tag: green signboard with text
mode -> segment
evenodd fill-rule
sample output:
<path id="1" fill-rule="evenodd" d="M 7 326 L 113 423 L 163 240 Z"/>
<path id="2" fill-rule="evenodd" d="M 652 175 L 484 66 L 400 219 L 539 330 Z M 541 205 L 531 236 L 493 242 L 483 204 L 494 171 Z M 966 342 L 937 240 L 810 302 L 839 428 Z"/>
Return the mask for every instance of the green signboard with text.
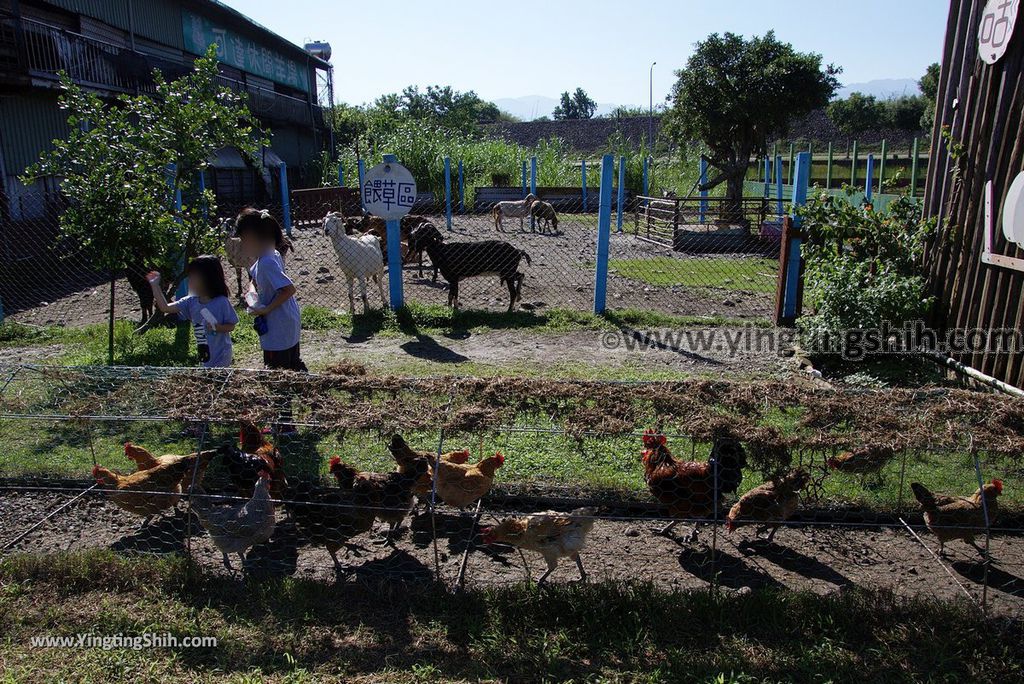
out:
<path id="1" fill-rule="evenodd" d="M 283 56 L 251 39 L 217 25 L 205 18 L 187 11 L 182 11 L 184 45 L 186 50 L 199 55 L 204 54 L 211 43 L 217 45 L 217 56 L 220 61 L 249 73 L 307 92 L 309 88 L 306 64 Z"/>

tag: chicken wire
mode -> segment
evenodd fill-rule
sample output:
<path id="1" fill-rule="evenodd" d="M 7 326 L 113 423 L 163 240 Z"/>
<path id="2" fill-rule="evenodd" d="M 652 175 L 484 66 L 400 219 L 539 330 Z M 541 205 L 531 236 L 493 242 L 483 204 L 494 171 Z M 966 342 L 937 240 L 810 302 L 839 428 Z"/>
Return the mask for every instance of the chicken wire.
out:
<path id="1" fill-rule="evenodd" d="M 867 413 L 855 429 L 825 432 L 793 418 L 813 402 L 829 403 L 829 393 L 723 383 L 593 383 L 587 384 L 440 378 L 419 381 L 361 375 L 354 367 L 323 375 L 262 372 L 12 366 L 0 368 L 0 432 L 7 447 L 0 459 L 0 545 L 5 553 L 59 553 L 102 547 L 121 553 L 184 554 L 209 572 L 228 572 L 214 534 L 235 529 L 234 523 L 203 521 L 205 510 L 229 511 L 253 500 L 259 466 L 241 454 L 259 451 L 239 440 L 243 422 L 267 430 L 248 437 L 274 446 L 287 484 L 272 476 L 267 486 L 276 504 L 271 535 L 228 557 L 234 574 L 437 581 L 454 588 L 536 581 L 548 567 L 530 543 L 567 544 L 549 582 L 574 581 L 580 573 L 572 555 L 582 537 L 581 564 L 591 581 L 650 581 L 664 587 L 791 588 L 827 592 L 857 585 L 970 600 L 989 611 L 1020 611 L 1023 550 L 1020 525 L 1019 401 L 964 391 L 832 393 L 852 405 L 890 404 L 892 415 Z M 156 454 L 198 454 L 178 476 L 180 498 L 142 526 L 146 514 L 126 510 L 90 474 L 94 464 L 131 474 L 125 441 Z M 454 487 L 443 463 L 422 485 L 415 515 L 407 514 L 411 489 L 349 485 L 332 459 L 383 478 L 399 479 L 392 450 L 396 433 L 414 450 L 473 463 L 503 454 L 481 498 L 472 487 Z M 992 563 L 960 539 L 948 542 L 940 558 L 934 529 L 927 526 L 909 483 L 918 481 L 934 491 L 965 497 L 998 478 L 1004 492 L 988 518 L 976 509 L 969 529 Z M 866 468 L 829 464 L 880 435 L 969 401 L 979 408 L 949 427 L 961 438 L 955 449 L 944 426 L 928 444 L 885 443 L 881 460 Z M 727 530 L 734 506 L 766 487 L 781 492 L 792 473 L 801 473 L 793 510 L 735 514 L 738 530 Z M 662 450 L 705 475 L 656 486 L 644 474 Z M 784 421 L 779 406 L 791 406 L 791 429 L 775 437 L 760 420 Z M 133 492 L 143 504 L 169 491 L 149 484 Z M 613 402 L 641 403 L 633 413 L 620 403 L 613 421 L 597 420 Z M 771 544 L 757 537 L 757 522 L 779 527 Z M 293 424 L 283 424 L 277 412 L 286 403 L 292 405 Z M 705 431 L 707 411 L 728 419 Z M 403 523 L 386 544 L 389 518 Z M 729 464 L 739 449 L 744 463 L 737 469 Z M 337 572 L 328 546 L 337 547 Z M 726 428 L 735 416 L 737 435 Z"/>
<path id="2" fill-rule="evenodd" d="M 505 218 L 498 229 L 490 205 L 453 213 L 450 229 L 441 202 L 431 201 L 414 206 L 414 215 L 436 227 L 442 252 L 457 243 L 479 243 L 469 255 L 454 256 L 450 279 L 435 273 L 429 256 L 418 250 L 408 255 L 409 232 L 403 231 L 401 249 L 407 256 L 401 272 L 406 303 L 447 305 L 452 279 L 459 282 L 458 303 L 462 309 L 501 312 L 509 308 L 510 294 L 505 275 L 516 277 L 514 309 L 540 313 L 555 308 L 590 311 L 594 304 L 598 214 L 594 198 L 584 212 L 581 199 L 548 197 L 558 223 L 541 217 Z M 709 213 L 684 219 L 695 223 L 652 229 L 644 201 L 630 200 L 623 206 L 621 230 L 617 210 L 613 208 L 607 298 L 609 310 L 633 309 L 675 315 L 765 319 L 772 315 L 777 274 L 778 238 L 764 229 L 759 211 L 734 226 Z M 99 273 L 90 254 L 60 237 L 59 220 L 65 203 L 59 194 L 25 190 L 16 197 L 0 196 L 0 234 L 5 251 L 0 263 L 0 301 L 7 319 L 25 324 L 77 326 L 106 322 L 110 309 L 110 280 L 114 280 L 114 318 L 140 322 L 147 317 L 146 257 L 127 272 Z M 287 213 L 291 218 L 290 242 L 294 250 L 285 255 L 286 270 L 297 286 L 297 302 L 338 312 L 350 311 L 347 279 L 331 239 L 324 232 L 325 213 L 338 210 L 355 219 L 360 214 L 357 205 L 298 196 L 286 209 L 280 201 L 262 205 L 285 226 Z M 236 268 L 220 250 L 229 289 L 241 310 L 241 293 L 250 286 L 247 271 Z M 230 231 L 230 222 L 242 206 L 237 202 L 222 201 L 209 221 Z M 372 282 L 368 284 L 370 309 L 386 306 Z M 385 294 L 389 275 L 384 261 Z M 364 311 L 357 294 L 356 312 Z M 506 249 L 517 255 L 510 264 Z"/>

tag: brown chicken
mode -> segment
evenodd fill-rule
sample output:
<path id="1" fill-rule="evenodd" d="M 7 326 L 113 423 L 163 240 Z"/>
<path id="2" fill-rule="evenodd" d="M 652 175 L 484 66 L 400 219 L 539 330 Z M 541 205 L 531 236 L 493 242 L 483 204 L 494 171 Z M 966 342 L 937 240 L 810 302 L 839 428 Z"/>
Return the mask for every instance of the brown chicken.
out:
<path id="1" fill-rule="evenodd" d="M 94 466 L 92 473 L 100 488 L 109 492 L 108 497 L 116 505 L 124 510 L 145 517 L 143 526 L 147 525 L 153 516 L 160 512 L 175 506 L 179 500 L 182 490 L 181 484 L 186 475 L 190 475 L 196 464 L 196 458 L 200 459 L 200 469 L 204 468 L 215 452 L 205 451 L 180 458 L 168 463 L 158 463 L 152 467 L 129 474 L 121 474 L 99 465 Z"/>
<path id="2" fill-rule="evenodd" d="M 742 470 L 746 463 L 744 450 L 739 443 L 730 439 L 716 439 L 707 462 L 676 461 L 667 446 L 665 436 L 649 430 L 642 436 L 644 449 L 641 459 L 645 469 L 644 477 L 651 493 L 658 501 L 666 506 L 668 517 L 690 519 L 709 517 L 714 513 L 724 494 L 735 493 L 742 480 Z M 657 532 L 666 535 L 679 523 L 675 519 Z M 696 524 L 687 539 L 690 543 L 697 541 L 698 532 Z"/>
<path id="3" fill-rule="evenodd" d="M 493 456 L 485 458 L 475 464 L 461 464 L 443 460 L 437 464 L 436 493 L 438 499 L 450 506 L 457 508 L 464 508 L 474 503 L 485 495 L 492 486 L 496 470 L 504 464 L 504 456 L 499 452 Z"/>
<path id="4" fill-rule="evenodd" d="M 136 464 L 136 472 L 148 470 L 159 465 L 170 465 L 182 459 L 195 455 L 179 455 L 169 454 L 157 456 L 145 448 L 127 441 L 124 446 L 125 455 Z M 216 451 L 211 450 L 200 452 L 203 456 L 195 473 L 195 482 L 201 482 L 205 473 L 206 468 Z M 181 484 L 184 491 L 192 484 L 193 474 L 190 470 L 184 474 Z"/>
<path id="5" fill-rule="evenodd" d="M 799 492 L 806 486 L 810 479 L 809 474 L 802 469 L 797 468 L 782 476 L 765 483 L 744 494 L 730 510 L 726 519 L 726 528 L 730 533 L 739 527 L 752 524 L 760 524 L 756 533 L 758 537 L 765 529 L 772 528 L 766 542 L 771 542 L 781 523 L 789 519 L 797 509 L 799 501 Z"/>
<path id="6" fill-rule="evenodd" d="M 325 547 L 331 557 L 337 574 L 342 574 L 345 570 L 337 556 L 338 550 L 345 548 L 347 554 L 352 538 L 370 531 L 373 527 L 375 512 L 365 496 L 335 487 L 326 487 L 314 482 L 301 481 L 287 486 L 284 506 L 291 516 L 298 530 L 310 544 Z"/>
<path id="7" fill-rule="evenodd" d="M 951 496 L 932 492 L 919 483 L 910 483 L 915 497 L 924 510 L 924 518 L 928 528 L 940 540 L 940 555 L 945 555 L 944 544 L 949 541 L 959 539 L 971 545 L 984 557 L 985 553 L 975 541 L 975 534 L 983 533 L 986 528 L 985 510 L 987 509 L 989 523 L 996 518 L 998 511 L 997 497 L 1001 495 L 1003 488 L 1003 480 L 995 479 L 977 490 L 969 497 Z"/>
<path id="8" fill-rule="evenodd" d="M 329 470 L 335 476 L 339 489 L 351 491 L 371 510 L 377 519 L 390 525 L 384 540 L 388 544 L 392 543 L 392 535 L 400 526 L 413 504 L 413 489 L 420 478 L 426 473 L 428 466 L 425 458 L 416 458 L 405 472 L 378 473 L 358 471 L 335 456 L 330 459 Z"/>
<path id="9" fill-rule="evenodd" d="M 245 498 L 251 498 L 255 484 L 261 471 L 265 470 L 270 473 L 269 492 L 273 500 L 280 500 L 287 484 L 282 456 L 276 446 L 266 438 L 258 426 L 252 423 L 242 422 L 239 434 L 239 449 L 224 447 L 221 451 L 228 476 L 239 495 Z"/>
<path id="10" fill-rule="evenodd" d="M 876 445 L 866 445 L 827 459 L 826 464 L 831 468 L 843 473 L 860 475 L 862 487 L 868 475 L 876 475 L 878 485 L 882 484 L 881 472 L 884 467 L 893 457 L 894 453 L 892 449 L 886 446 Z"/>
<path id="11" fill-rule="evenodd" d="M 431 451 L 423 451 L 413 450 L 400 435 L 395 434 L 392 438 L 388 448 L 397 464 L 399 472 L 406 472 L 421 458 L 426 460 L 428 464 L 428 470 L 417 482 L 413 492 L 419 499 L 429 500 L 432 491 L 433 481 L 433 467 L 435 460 L 435 453 Z M 466 464 L 471 456 L 469 450 L 458 450 L 440 454 L 440 461 L 458 464 Z"/>
<path id="12" fill-rule="evenodd" d="M 567 557 L 575 561 L 582 581 L 588 578 L 579 555 L 595 522 L 596 508 L 579 508 L 567 515 L 551 511 L 521 517 L 505 519 L 495 526 L 480 530 L 485 544 L 504 543 L 541 554 L 546 561 L 547 570 L 538 580 L 538 586 L 542 585 L 557 566 L 560 558 Z"/>

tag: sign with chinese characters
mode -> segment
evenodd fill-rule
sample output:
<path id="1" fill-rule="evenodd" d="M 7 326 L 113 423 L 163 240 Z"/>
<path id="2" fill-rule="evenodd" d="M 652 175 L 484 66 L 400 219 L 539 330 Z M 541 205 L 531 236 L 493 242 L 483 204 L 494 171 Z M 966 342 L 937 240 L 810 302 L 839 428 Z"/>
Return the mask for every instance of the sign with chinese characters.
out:
<path id="1" fill-rule="evenodd" d="M 978 33 L 979 47 L 979 56 L 986 63 L 992 65 L 1001 59 L 1005 53 L 1012 37 L 1018 14 L 1020 0 L 988 0 L 983 11 Z"/>
<path id="2" fill-rule="evenodd" d="M 241 70 L 309 93 L 309 81 L 306 66 L 302 63 L 286 57 L 244 36 L 214 24 L 202 16 L 183 10 L 182 15 L 184 46 L 187 51 L 200 55 L 204 54 L 211 44 L 217 44 L 217 60 Z"/>
<path id="3" fill-rule="evenodd" d="M 413 175 L 403 166 L 394 162 L 385 162 L 370 169 L 365 173 L 361 190 L 363 206 L 366 211 L 387 220 L 397 220 L 409 213 L 416 199 L 417 189 Z"/>

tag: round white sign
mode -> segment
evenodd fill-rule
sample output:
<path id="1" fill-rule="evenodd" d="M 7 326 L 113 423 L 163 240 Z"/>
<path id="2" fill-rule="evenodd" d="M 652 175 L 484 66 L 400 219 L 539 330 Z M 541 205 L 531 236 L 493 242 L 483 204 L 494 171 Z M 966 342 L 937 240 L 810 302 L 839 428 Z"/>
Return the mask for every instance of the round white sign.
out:
<path id="1" fill-rule="evenodd" d="M 1008 241 L 1020 245 L 1024 245 L 1024 173 L 1020 173 L 1015 179 L 1006 193 L 1003 206 L 1003 234 Z"/>
<path id="2" fill-rule="evenodd" d="M 409 213 L 413 206 L 417 195 L 416 183 L 411 173 L 403 166 L 395 162 L 386 162 L 375 166 L 365 172 L 361 190 L 363 206 L 366 211 L 387 220 L 397 220 Z"/>
<path id="3" fill-rule="evenodd" d="M 979 56 L 986 63 L 992 65 L 1002 58 L 1012 37 L 1019 9 L 1019 0 L 988 0 L 983 11 L 978 33 L 979 49 Z"/>

